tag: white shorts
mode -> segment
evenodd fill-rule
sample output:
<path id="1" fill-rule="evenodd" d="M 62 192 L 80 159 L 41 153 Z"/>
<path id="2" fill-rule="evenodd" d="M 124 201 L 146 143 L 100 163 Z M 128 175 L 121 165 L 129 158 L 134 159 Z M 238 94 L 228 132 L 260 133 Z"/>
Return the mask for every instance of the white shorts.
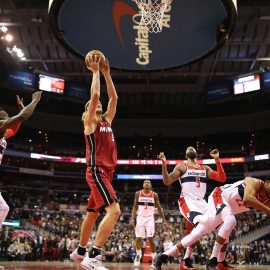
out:
<path id="1" fill-rule="evenodd" d="M 234 215 L 232 209 L 230 208 L 228 203 L 222 195 L 222 190 L 219 188 L 215 188 L 211 194 L 209 195 L 208 202 L 208 210 L 205 215 L 207 222 L 207 226 L 212 230 L 216 228 L 223 223 L 224 217 L 228 214 Z M 222 209 L 226 208 L 225 209 L 225 210 Z"/>
<path id="2" fill-rule="evenodd" d="M 196 225 L 197 222 L 194 222 L 194 220 L 198 215 L 202 215 L 206 213 L 208 209 L 208 205 L 206 201 L 203 199 L 193 199 L 182 196 L 181 195 L 178 201 L 179 209 L 182 215 L 189 221 L 193 224 Z"/>
<path id="3" fill-rule="evenodd" d="M 155 221 L 153 216 L 149 216 L 151 217 L 137 217 L 135 231 L 136 238 L 144 238 L 153 237 L 155 233 Z"/>

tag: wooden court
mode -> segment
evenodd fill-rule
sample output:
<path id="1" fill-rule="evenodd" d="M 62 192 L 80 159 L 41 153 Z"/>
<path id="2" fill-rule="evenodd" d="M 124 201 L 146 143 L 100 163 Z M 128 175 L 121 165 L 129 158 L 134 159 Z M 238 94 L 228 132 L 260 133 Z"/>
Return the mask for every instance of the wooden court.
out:
<path id="1" fill-rule="evenodd" d="M 41 270 L 61 270 L 59 269 L 68 270 L 75 270 L 83 269 L 77 264 L 72 263 L 68 262 L 15 262 L 11 261 L 13 262 L 0 262 L 0 266 L 6 267 L 5 268 L 5 270 Z M 113 270 L 147 270 L 151 270 L 150 265 L 151 264 L 143 264 L 138 268 L 133 268 L 135 267 L 131 264 L 119 263 L 120 264 L 113 263 L 115 264 L 107 264 L 105 265 L 108 269 Z M 249 265 L 240 265 L 242 266 L 237 266 L 239 270 L 246 270 L 250 269 L 263 270 L 270 269 L 270 265 L 257 266 Z M 179 265 L 169 265 L 167 268 L 165 265 L 163 269 L 177 270 L 179 269 Z M 201 270 L 205 268 L 202 266 L 198 266 L 198 269 Z M 2 270 L 1 267 L 0 268 Z"/>

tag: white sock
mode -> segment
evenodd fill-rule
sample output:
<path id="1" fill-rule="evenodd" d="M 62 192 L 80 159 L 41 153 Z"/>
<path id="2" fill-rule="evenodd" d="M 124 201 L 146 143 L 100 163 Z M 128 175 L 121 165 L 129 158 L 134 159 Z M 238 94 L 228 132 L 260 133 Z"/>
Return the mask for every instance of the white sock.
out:
<path id="1" fill-rule="evenodd" d="M 218 262 L 221 262 L 225 260 L 226 252 L 227 251 L 221 252 L 223 251 L 220 251 L 217 258 Z"/>
<path id="2" fill-rule="evenodd" d="M 186 249 L 186 251 L 183 259 L 186 260 L 184 259 L 190 258 L 194 249 L 189 247 Z"/>
<path id="3" fill-rule="evenodd" d="M 156 252 L 152 253 L 151 252 L 152 259 L 154 259 L 156 255 Z"/>
<path id="4" fill-rule="evenodd" d="M 226 254 L 226 250 L 224 251 L 220 251 L 217 258 L 218 262 L 221 262 L 225 260 Z M 228 244 L 228 239 L 227 239 L 223 246 Z"/>
<path id="5" fill-rule="evenodd" d="M 163 252 L 163 254 L 167 254 L 165 255 L 170 256 L 174 254 L 178 249 L 176 245 L 174 245 L 174 246 L 167 250 L 168 251 Z"/>
<path id="6" fill-rule="evenodd" d="M 136 250 L 136 255 L 141 257 L 142 255 L 142 250 L 140 249 L 138 250 Z"/>
<path id="7" fill-rule="evenodd" d="M 220 254 L 220 251 L 223 245 L 219 244 L 220 243 L 215 242 L 215 245 L 214 245 L 210 259 L 213 259 L 211 258 L 216 257 L 217 259 L 219 252 Z"/>

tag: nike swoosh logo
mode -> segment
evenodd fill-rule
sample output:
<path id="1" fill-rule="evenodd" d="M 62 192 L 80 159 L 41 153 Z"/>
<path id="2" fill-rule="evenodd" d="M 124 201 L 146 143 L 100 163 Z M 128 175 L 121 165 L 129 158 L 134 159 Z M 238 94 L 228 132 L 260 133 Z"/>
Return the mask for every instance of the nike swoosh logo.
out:
<path id="1" fill-rule="evenodd" d="M 128 15 L 133 16 L 138 13 L 137 12 L 137 11 L 129 6 L 129 5 L 121 1 L 116 1 L 113 5 L 113 18 L 116 31 L 121 43 L 122 47 L 125 48 L 126 48 L 125 42 L 124 42 L 120 27 L 121 19 L 124 15 Z"/>

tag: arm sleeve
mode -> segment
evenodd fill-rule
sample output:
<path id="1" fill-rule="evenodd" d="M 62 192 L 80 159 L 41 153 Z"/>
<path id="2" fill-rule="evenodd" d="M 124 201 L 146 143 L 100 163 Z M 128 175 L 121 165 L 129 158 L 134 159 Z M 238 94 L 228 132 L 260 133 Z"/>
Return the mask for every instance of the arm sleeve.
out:
<path id="1" fill-rule="evenodd" d="M 19 129 L 20 125 L 20 123 L 18 123 L 16 124 L 9 129 L 8 128 L 5 132 L 5 138 L 7 139 L 15 135 Z"/>
<path id="2" fill-rule="evenodd" d="M 219 182 L 225 182 L 226 180 L 226 175 L 223 168 L 222 164 L 219 162 L 216 163 L 217 171 L 211 170 L 210 175 L 209 173 L 209 178 L 210 178 Z"/>

